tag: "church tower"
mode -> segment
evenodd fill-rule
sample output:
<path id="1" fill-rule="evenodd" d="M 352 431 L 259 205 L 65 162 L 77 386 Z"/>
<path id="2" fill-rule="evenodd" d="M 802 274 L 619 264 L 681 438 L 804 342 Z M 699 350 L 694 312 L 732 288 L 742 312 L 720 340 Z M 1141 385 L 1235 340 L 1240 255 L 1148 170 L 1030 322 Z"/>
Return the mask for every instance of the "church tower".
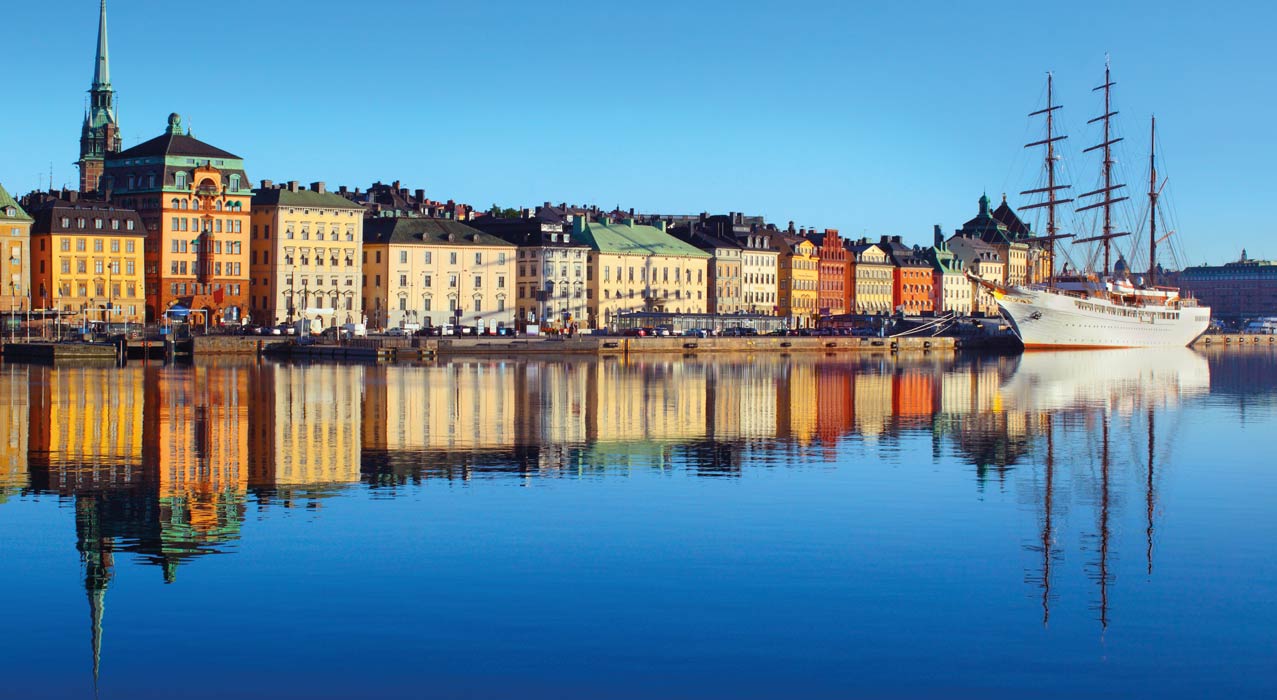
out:
<path id="1" fill-rule="evenodd" d="M 106 0 L 101 0 L 100 17 L 93 82 L 89 91 L 90 97 L 89 106 L 84 118 L 80 143 L 80 157 L 77 163 L 80 171 L 80 192 L 97 191 L 99 181 L 103 173 L 105 157 L 121 150 L 122 141 L 117 123 L 113 89 L 110 80 L 107 35 Z"/>

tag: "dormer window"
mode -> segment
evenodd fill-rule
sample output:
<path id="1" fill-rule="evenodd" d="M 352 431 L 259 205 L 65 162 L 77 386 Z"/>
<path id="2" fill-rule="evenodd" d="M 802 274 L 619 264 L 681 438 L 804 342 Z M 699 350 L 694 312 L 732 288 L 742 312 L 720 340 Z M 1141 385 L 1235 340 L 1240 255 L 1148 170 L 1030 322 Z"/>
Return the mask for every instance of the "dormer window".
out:
<path id="1" fill-rule="evenodd" d="M 180 188 L 187 188 L 187 176 L 185 172 L 180 171 L 174 174 L 174 181 L 175 187 Z"/>

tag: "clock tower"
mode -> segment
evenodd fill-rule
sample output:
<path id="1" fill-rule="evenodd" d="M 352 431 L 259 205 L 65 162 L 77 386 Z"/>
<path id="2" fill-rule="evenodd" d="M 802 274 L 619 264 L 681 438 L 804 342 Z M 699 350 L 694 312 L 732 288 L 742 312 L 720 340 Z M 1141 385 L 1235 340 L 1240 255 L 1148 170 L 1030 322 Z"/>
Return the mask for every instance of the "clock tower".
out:
<path id="1" fill-rule="evenodd" d="M 89 91 L 89 104 L 83 122 L 80 143 L 80 157 L 77 163 L 80 173 L 80 192 L 97 191 L 104 169 L 105 157 L 121 150 L 122 141 L 117 121 L 113 90 L 110 79 L 107 34 L 106 0 L 101 0 L 99 26 L 93 82 Z"/>

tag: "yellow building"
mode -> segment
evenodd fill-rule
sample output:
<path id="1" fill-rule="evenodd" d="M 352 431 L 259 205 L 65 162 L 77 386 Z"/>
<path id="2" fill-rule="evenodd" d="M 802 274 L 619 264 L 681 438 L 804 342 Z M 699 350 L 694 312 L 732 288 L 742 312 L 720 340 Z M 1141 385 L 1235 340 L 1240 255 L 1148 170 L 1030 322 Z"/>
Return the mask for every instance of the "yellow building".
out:
<path id="1" fill-rule="evenodd" d="M 632 219 L 613 221 L 605 217 L 593 222 L 580 215 L 574 220 L 574 232 L 577 240 L 590 246 L 587 280 L 587 303 L 589 310 L 589 325 L 594 328 L 614 327 L 618 314 L 630 312 L 705 313 L 709 310 L 709 274 L 710 254 L 665 232 L 664 221 L 652 226 L 638 224 Z"/>
<path id="2" fill-rule="evenodd" d="M 138 323 L 145 321 L 144 276 L 144 244 L 146 232 L 138 214 L 132 210 L 117 208 L 107 203 L 83 201 L 50 201 L 36 210 L 32 238 L 32 286 L 33 302 L 36 307 L 61 311 L 64 322 L 69 320 Z"/>
<path id="3" fill-rule="evenodd" d="M 32 219 L 0 185 L 0 234 L 3 250 L 0 254 L 0 313 L 22 311 L 30 308 L 31 259 L 29 245 Z"/>
<path id="4" fill-rule="evenodd" d="M 893 295 L 894 266 L 888 252 L 880 246 L 863 239 L 847 246 L 851 253 L 850 272 L 852 279 L 852 296 L 851 313 L 860 314 L 889 314 L 894 310 Z"/>
<path id="5" fill-rule="evenodd" d="M 296 182 L 276 186 L 266 181 L 254 192 L 251 209 L 249 308 L 254 322 L 270 325 L 308 319 L 320 327 L 363 322 L 361 285 L 363 232 L 363 207 L 339 195 L 327 192 L 323 182 L 312 183 L 310 189 L 300 188 Z"/>
<path id="6" fill-rule="evenodd" d="M 371 218 L 365 222 L 362 258 L 362 305 L 371 328 L 386 328 L 440 326 L 455 324 L 474 326 L 482 330 L 513 326 L 515 310 L 516 245 L 449 219 L 406 217 Z"/>
<path id="7" fill-rule="evenodd" d="M 778 315 L 789 318 L 792 327 L 810 327 L 815 325 L 819 311 L 819 262 L 818 249 L 813 242 L 803 237 L 782 234 L 773 236 L 772 240 L 779 253 L 778 262 Z"/>
<path id="8" fill-rule="evenodd" d="M 363 382 L 364 401 L 362 420 L 364 449 L 378 451 L 430 450 L 435 451 L 511 450 L 516 442 L 515 416 L 518 406 L 515 399 L 514 368 L 509 362 L 484 361 L 480 362 L 455 362 L 437 366 L 397 366 L 370 368 Z"/>

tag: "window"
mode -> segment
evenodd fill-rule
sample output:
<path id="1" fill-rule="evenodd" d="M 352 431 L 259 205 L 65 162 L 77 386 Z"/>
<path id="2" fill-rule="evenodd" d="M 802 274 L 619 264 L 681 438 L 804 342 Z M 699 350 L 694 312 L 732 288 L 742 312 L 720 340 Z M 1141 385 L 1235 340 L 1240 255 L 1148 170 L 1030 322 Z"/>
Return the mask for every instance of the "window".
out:
<path id="1" fill-rule="evenodd" d="M 424 251 L 424 263 L 428 265 L 432 264 L 432 255 L 431 251 Z"/>
<path id="2" fill-rule="evenodd" d="M 185 172 L 178 171 L 174 176 L 174 181 L 175 187 L 182 188 L 187 187 L 187 176 Z"/>
<path id="3" fill-rule="evenodd" d="M 449 263 L 453 265 L 457 264 L 457 252 L 450 252 L 449 257 Z"/>
<path id="4" fill-rule="evenodd" d="M 400 256 L 399 256 L 401 264 L 408 264 L 408 253 L 405 249 L 405 251 L 400 251 Z"/>
<path id="5" fill-rule="evenodd" d="M 482 253 L 480 252 L 476 252 L 475 255 L 475 264 L 478 265 L 482 264 Z"/>
<path id="6" fill-rule="evenodd" d="M 482 287 L 482 277 L 478 275 L 474 275 L 474 282 L 473 286 L 476 290 Z"/>

